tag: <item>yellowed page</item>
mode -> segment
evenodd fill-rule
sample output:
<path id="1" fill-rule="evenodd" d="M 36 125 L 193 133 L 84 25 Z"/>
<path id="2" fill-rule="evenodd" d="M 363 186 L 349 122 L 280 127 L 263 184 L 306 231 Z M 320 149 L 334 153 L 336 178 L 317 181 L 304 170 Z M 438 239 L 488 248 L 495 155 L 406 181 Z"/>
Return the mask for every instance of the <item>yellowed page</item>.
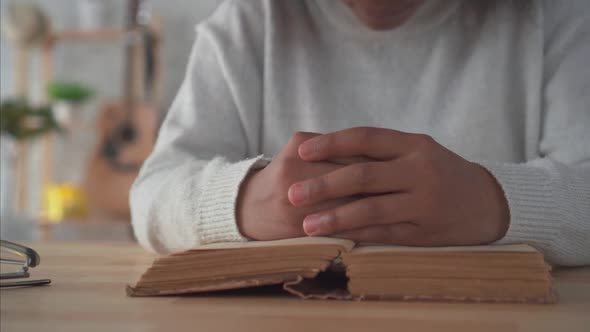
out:
<path id="1" fill-rule="evenodd" d="M 355 243 L 349 240 L 324 237 L 299 237 L 301 238 L 285 239 L 283 240 L 267 241 L 232 242 L 216 243 L 200 246 L 193 249 L 194 250 L 208 250 L 231 249 L 255 248 L 266 247 L 303 246 L 316 245 L 333 245 L 342 247 L 344 251 L 349 251 L 354 247 Z"/>
<path id="2" fill-rule="evenodd" d="M 424 252 L 422 253 L 431 252 L 520 252 L 518 253 L 527 252 L 539 252 L 531 246 L 525 244 L 507 245 L 493 245 L 471 246 L 461 246 L 439 247 L 409 247 L 405 246 L 383 245 L 360 244 L 352 250 L 354 254 L 368 254 L 384 252 Z"/>

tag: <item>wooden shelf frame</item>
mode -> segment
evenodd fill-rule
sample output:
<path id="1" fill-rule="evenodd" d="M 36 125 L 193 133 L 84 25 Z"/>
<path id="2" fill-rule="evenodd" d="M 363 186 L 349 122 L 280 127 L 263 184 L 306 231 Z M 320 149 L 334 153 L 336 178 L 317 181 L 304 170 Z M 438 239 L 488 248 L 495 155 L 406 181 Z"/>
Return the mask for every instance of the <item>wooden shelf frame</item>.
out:
<path id="1" fill-rule="evenodd" d="M 105 42 L 118 42 L 125 43 L 127 38 L 134 38 L 134 33 L 138 39 L 141 32 L 139 29 L 130 30 L 121 28 L 102 28 L 104 29 L 90 30 L 68 29 L 57 31 L 49 31 L 45 40 L 40 46 L 40 74 L 43 102 L 48 102 L 47 88 L 54 75 L 55 50 L 61 43 L 82 42 L 94 43 Z M 152 93 L 151 100 L 154 105 L 160 105 L 162 98 L 162 79 L 163 75 L 162 56 L 162 21 L 160 17 L 154 15 L 148 26 L 153 37 L 153 53 L 156 58 L 155 63 Z M 16 175 L 17 184 L 16 211 L 22 214 L 26 211 L 28 192 L 28 178 L 25 170 L 30 149 L 29 143 L 23 142 L 18 145 L 18 171 Z M 49 133 L 40 138 L 41 144 L 41 189 L 54 181 L 55 170 L 54 157 L 55 134 Z M 28 91 L 27 69 L 33 50 L 18 47 L 15 55 L 17 60 L 16 91 L 18 96 L 26 96 Z M 137 49 L 137 56 L 141 57 L 141 47 L 146 47 L 141 43 Z M 141 81 L 145 78 L 141 76 L 135 78 Z M 139 98 L 145 97 L 140 93 Z M 141 75 L 141 70 L 137 71 Z"/>

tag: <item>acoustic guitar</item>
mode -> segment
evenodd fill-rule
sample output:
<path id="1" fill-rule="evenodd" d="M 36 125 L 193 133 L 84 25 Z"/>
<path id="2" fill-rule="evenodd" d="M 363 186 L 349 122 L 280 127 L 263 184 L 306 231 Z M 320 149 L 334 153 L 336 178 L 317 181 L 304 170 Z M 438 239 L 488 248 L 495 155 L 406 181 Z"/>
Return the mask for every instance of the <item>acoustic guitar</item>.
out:
<path id="1" fill-rule="evenodd" d="M 155 142 L 160 121 L 160 116 L 154 103 L 147 103 L 141 96 L 148 86 L 153 93 L 155 86 L 154 79 L 158 65 L 158 58 L 155 53 L 157 39 L 150 31 L 147 21 L 147 2 L 139 0 L 130 0 L 127 21 L 127 36 L 125 46 L 124 96 L 122 100 L 104 104 L 98 119 L 98 144 L 89 161 L 85 185 L 89 206 L 92 214 L 105 214 L 113 218 L 130 220 L 129 192 L 142 164 L 152 151 Z"/>

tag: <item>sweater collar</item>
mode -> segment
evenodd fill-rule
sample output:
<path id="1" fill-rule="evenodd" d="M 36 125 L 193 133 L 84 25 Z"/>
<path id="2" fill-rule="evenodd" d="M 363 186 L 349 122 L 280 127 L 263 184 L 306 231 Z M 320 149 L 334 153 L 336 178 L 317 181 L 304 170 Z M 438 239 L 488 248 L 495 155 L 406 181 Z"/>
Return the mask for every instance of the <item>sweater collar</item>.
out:
<path id="1" fill-rule="evenodd" d="M 405 35 L 418 33 L 433 29 L 443 23 L 454 13 L 458 6 L 459 0 L 427 0 L 416 12 L 410 19 L 401 26 L 394 29 L 378 31 L 370 29 L 360 22 L 349 7 L 341 0 L 313 0 L 323 15 L 337 28 L 358 37 L 371 38 L 387 38 L 394 37 L 398 35 Z"/>

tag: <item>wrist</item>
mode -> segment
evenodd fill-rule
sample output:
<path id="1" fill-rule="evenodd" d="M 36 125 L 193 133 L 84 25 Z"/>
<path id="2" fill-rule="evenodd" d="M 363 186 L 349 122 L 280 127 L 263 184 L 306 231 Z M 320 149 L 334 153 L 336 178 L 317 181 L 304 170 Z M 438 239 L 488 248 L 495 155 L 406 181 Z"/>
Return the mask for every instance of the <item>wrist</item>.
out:
<path id="1" fill-rule="evenodd" d="M 485 242 L 494 242 L 503 238 L 506 234 L 509 228 L 510 222 L 510 215 L 509 206 L 502 187 L 494 175 L 481 165 L 476 165 L 485 173 L 486 177 L 487 186 L 489 189 L 489 204 L 487 209 L 489 218 L 488 220 L 491 226 L 489 236 L 490 240 Z"/>
<path id="2" fill-rule="evenodd" d="M 252 203 L 251 196 L 255 186 L 255 178 L 260 174 L 261 168 L 250 172 L 243 181 L 238 194 L 236 208 L 236 220 L 239 231 L 244 236 L 252 240 L 258 240 L 255 231 L 252 226 L 250 209 L 252 208 Z"/>

